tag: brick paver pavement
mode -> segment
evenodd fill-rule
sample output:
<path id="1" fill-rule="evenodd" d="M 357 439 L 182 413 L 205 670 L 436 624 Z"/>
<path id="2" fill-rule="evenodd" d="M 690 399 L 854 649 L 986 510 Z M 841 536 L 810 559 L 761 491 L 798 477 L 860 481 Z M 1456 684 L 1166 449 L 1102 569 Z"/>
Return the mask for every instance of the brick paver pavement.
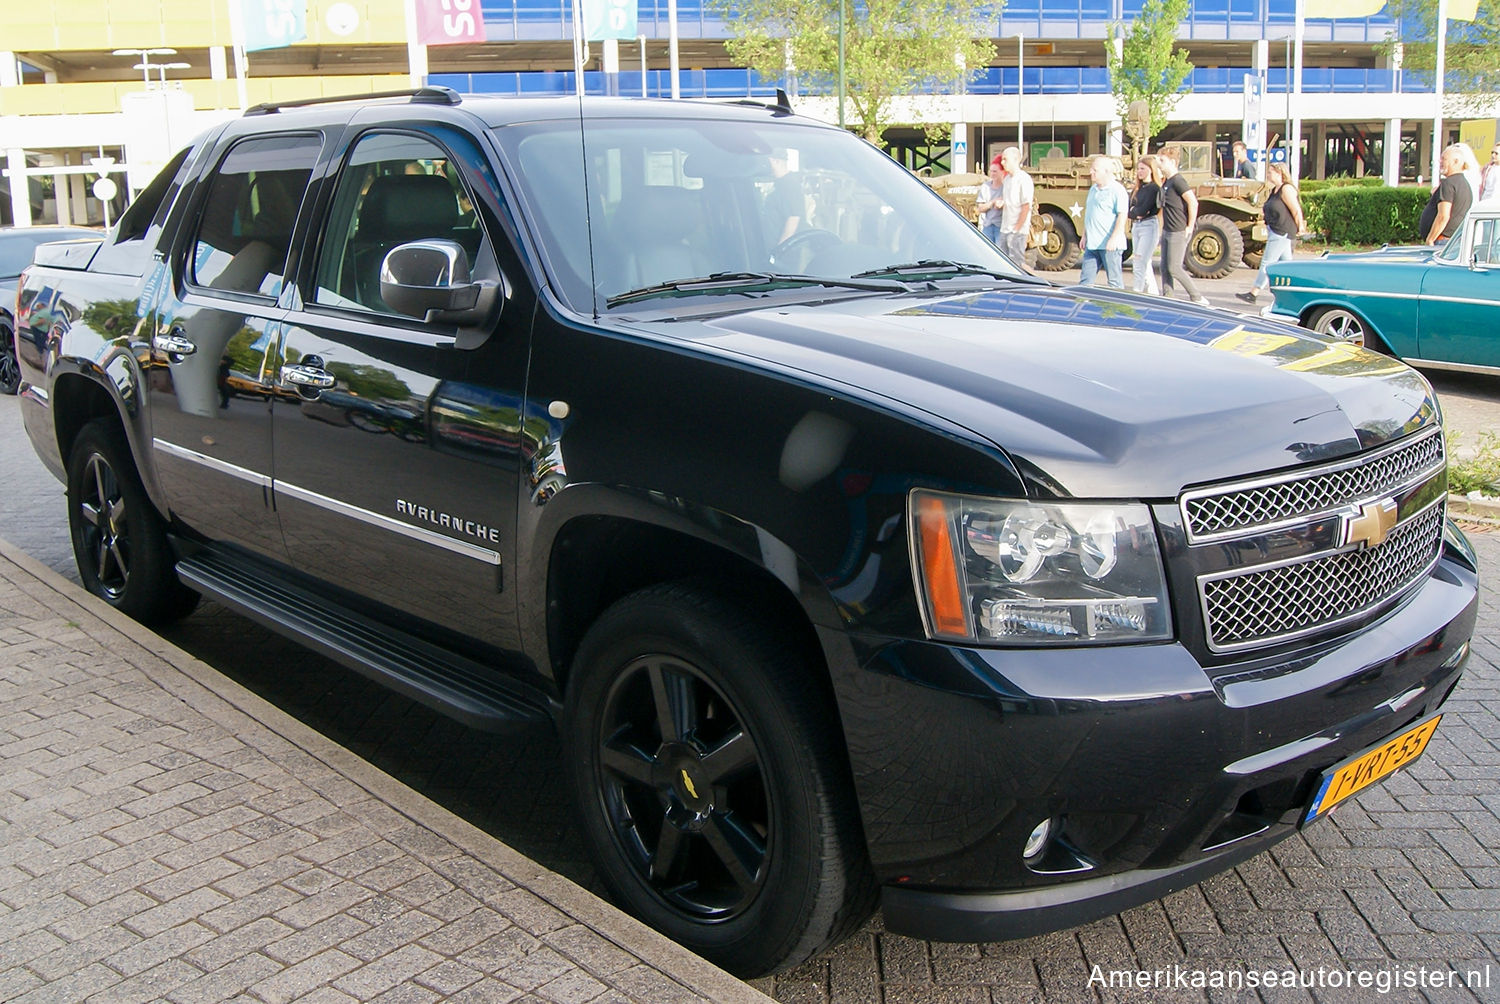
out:
<path id="1" fill-rule="evenodd" d="M 21 1004 L 85 1001 L 401 1001 L 754 1001 L 765 997 L 442 809 L 66 582 L 0 540 L 0 1000 Z"/>

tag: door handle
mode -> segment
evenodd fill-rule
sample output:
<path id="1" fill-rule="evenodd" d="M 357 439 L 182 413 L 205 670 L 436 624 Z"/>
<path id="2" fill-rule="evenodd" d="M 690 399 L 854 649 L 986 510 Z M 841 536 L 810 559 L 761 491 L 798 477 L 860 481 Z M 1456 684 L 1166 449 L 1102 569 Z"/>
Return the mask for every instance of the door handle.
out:
<path id="1" fill-rule="evenodd" d="M 288 385 L 316 389 L 325 389 L 333 387 L 336 381 L 335 376 L 327 371 L 320 368 L 303 364 L 291 364 L 283 367 L 282 372 L 283 382 Z"/>
<path id="2" fill-rule="evenodd" d="M 156 334 L 152 341 L 153 348 L 157 351 L 176 356 L 185 356 L 194 354 L 197 350 L 196 344 L 185 336 L 184 329 L 175 327 L 165 334 Z"/>

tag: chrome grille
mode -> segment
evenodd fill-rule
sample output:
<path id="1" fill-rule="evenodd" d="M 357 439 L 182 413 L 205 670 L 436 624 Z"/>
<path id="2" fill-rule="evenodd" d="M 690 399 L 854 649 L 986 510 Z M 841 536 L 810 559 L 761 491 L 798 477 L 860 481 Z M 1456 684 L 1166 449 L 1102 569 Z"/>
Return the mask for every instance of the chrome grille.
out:
<path id="1" fill-rule="evenodd" d="M 1274 481 L 1225 486 L 1184 494 L 1182 503 L 1191 541 L 1230 536 L 1283 524 L 1384 495 L 1440 467 L 1444 461 L 1442 436 L 1436 431 L 1415 442 L 1359 458 L 1336 467 L 1323 467 Z"/>
<path id="2" fill-rule="evenodd" d="M 1445 507 L 1439 502 L 1393 530 L 1385 542 L 1377 546 L 1341 551 L 1292 563 L 1199 581 L 1210 648 L 1222 651 L 1308 634 L 1370 611 L 1409 587 L 1431 568 L 1438 556 Z"/>

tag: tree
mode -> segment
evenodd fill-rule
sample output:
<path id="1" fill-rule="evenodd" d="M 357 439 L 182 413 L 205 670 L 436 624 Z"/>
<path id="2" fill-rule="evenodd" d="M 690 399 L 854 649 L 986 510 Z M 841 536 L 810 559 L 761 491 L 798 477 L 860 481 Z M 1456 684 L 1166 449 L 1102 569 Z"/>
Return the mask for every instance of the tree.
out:
<path id="1" fill-rule="evenodd" d="M 1107 63 L 1120 117 L 1128 120 L 1130 104 L 1144 100 L 1147 111 L 1147 128 L 1143 134 L 1131 136 L 1130 150 L 1135 158 L 1144 154 L 1150 138 L 1166 126 L 1168 114 L 1181 98 L 1180 89 L 1194 67 L 1184 52 L 1175 48 L 1178 26 L 1188 17 L 1190 0 L 1145 0 L 1140 14 L 1132 24 L 1117 51 L 1116 39 L 1120 37 L 1121 27 L 1112 23 L 1106 45 Z"/>
<path id="2" fill-rule="evenodd" d="M 956 91 L 970 68 L 986 66 L 994 55 L 991 20 L 998 5 L 979 0 L 869 0 L 857 5 L 848 0 L 714 0 L 734 35 L 724 43 L 730 57 L 772 80 L 795 75 L 808 89 L 837 94 L 839 4 L 843 2 L 846 99 L 863 137 L 877 144 L 890 120 L 892 98 L 934 87 Z"/>
<path id="3" fill-rule="evenodd" d="M 1449 20 L 1445 48 L 1445 113 L 1459 115 L 1471 113 L 1478 117 L 1487 117 L 1500 87 L 1500 63 L 1494 55 L 1500 44 L 1500 0 L 1478 0 L 1476 15 L 1473 21 Z M 1431 82 L 1436 72 L 1437 0 L 1389 0 L 1385 11 L 1401 25 L 1399 36 L 1394 36 L 1380 47 L 1387 56 L 1393 55 L 1396 45 L 1402 46 L 1402 67 L 1416 71 Z"/>

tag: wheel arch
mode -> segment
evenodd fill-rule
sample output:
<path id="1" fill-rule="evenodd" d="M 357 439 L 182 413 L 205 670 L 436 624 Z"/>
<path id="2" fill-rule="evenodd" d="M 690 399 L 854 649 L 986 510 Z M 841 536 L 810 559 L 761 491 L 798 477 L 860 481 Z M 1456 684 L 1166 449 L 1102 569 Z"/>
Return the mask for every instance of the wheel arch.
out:
<path id="1" fill-rule="evenodd" d="M 1394 354 L 1389 340 L 1379 325 L 1373 322 L 1368 313 L 1348 301 L 1324 297 L 1320 297 L 1301 306 L 1298 315 L 1298 324 L 1310 330 L 1322 314 L 1335 309 L 1342 309 L 1357 317 L 1367 328 L 1367 339 L 1372 335 L 1377 344 L 1368 348 L 1388 354 Z"/>
<path id="2" fill-rule="evenodd" d="M 835 625 L 839 616 L 833 599 L 808 566 L 787 544 L 765 530 L 728 515 L 675 500 L 665 500 L 597 486 L 571 486 L 553 499 L 550 505 L 572 496 L 590 495 L 588 509 L 559 520 L 546 543 L 544 598 L 544 625 L 532 625 L 544 635 L 548 666 L 560 694 L 566 691 L 573 656 L 589 627 L 613 602 L 650 585 L 692 577 L 713 579 L 744 596 L 745 601 L 786 625 L 826 675 L 833 656 L 828 647 L 842 632 L 818 632 L 816 624 Z"/>
<path id="3" fill-rule="evenodd" d="M 133 415 L 111 385 L 93 371 L 80 368 L 61 368 L 52 381 L 48 400 L 60 461 L 65 466 L 80 432 L 89 423 L 101 418 L 107 418 L 117 423 L 124 431 L 138 473 L 153 505 L 165 518 L 168 514 L 149 459 L 149 443 L 139 425 L 140 417 Z"/>

